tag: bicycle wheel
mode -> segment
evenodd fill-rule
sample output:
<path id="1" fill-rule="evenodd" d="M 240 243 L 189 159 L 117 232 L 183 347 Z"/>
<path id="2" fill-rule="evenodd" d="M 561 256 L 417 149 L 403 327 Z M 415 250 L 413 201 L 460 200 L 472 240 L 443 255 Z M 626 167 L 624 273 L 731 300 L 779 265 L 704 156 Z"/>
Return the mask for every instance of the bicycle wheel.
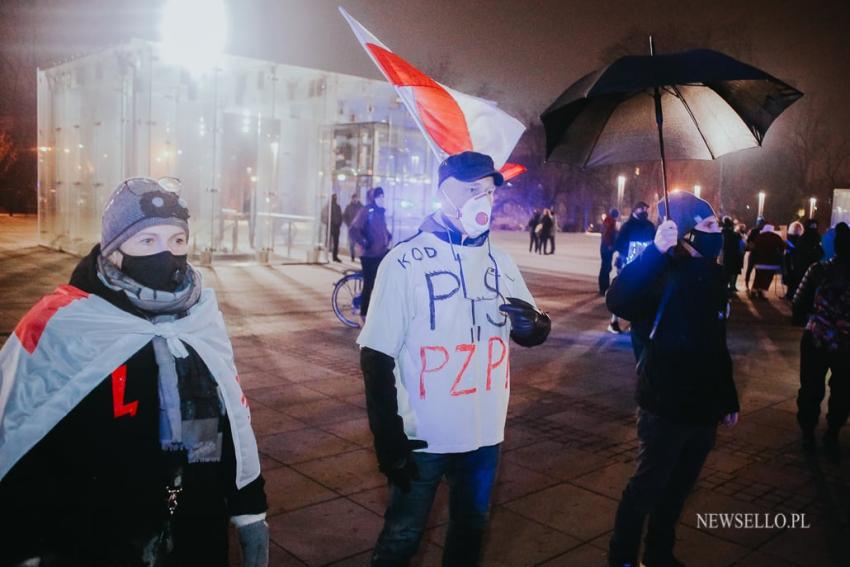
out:
<path id="1" fill-rule="evenodd" d="M 346 275 L 335 284 L 332 296 L 332 307 L 335 314 L 340 321 L 347 326 L 353 328 L 360 328 L 360 313 L 361 297 L 363 286 L 363 276 L 361 272 L 354 272 Z"/>

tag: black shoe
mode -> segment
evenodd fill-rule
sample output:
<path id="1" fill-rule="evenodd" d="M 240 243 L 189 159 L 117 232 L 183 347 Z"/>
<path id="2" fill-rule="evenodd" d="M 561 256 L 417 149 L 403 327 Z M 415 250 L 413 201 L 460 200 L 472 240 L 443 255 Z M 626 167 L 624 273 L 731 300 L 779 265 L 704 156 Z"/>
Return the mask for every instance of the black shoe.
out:
<path id="1" fill-rule="evenodd" d="M 840 463 L 841 457 L 841 452 L 838 440 L 838 430 L 829 429 L 822 438 L 824 449 L 829 460 L 836 464 Z"/>
<path id="2" fill-rule="evenodd" d="M 332 259 L 334 260 L 332 261 L 340 263 L 343 261 L 340 258 L 336 257 Z"/>

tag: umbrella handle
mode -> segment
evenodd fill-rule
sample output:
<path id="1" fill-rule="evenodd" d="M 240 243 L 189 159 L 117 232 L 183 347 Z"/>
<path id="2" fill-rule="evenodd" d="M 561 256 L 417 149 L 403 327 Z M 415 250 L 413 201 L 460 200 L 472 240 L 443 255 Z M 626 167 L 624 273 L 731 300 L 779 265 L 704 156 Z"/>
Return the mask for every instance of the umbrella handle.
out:
<path id="1" fill-rule="evenodd" d="M 666 164 L 663 131 L 663 114 L 661 104 L 660 88 L 656 86 L 654 90 L 655 110 L 656 120 L 658 132 L 659 145 L 661 161 L 662 179 L 662 183 L 665 205 L 665 210 L 666 216 L 665 220 L 670 217 L 670 207 L 669 203 Z"/>
<path id="2" fill-rule="evenodd" d="M 670 217 L 670 210 L 667 185 L 666 162 L 663 133 L 663 115 L 661 103 L 661 96 L 659 86 L 655 86 L 654 91 L 655 114 L 658 131 L 659 145 L 662 170 L 662 182 L 665 205 L 665 210 L 666 216 L 665 220 Z M 650 55 L 655 56 L 655 46 L 653 36 L 649 34 L 649 41 Z"/>

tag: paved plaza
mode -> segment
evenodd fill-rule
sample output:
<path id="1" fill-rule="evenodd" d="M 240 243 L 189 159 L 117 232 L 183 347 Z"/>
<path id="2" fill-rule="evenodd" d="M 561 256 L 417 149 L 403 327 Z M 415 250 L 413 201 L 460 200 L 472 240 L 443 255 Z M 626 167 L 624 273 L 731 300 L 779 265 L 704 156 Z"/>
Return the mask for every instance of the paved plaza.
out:
<path id="1" fill-rule="evenodd" d="M 605 332 L 608 314 L 596 290 L 598 236 L 560 235 L 555 256 L 529 256 L 525 233 L 500 233 L 495 236 L 516 258 L 539 305 L 553 316 L 553 329 L 547 344 L 534 349 L 512 348 L 512 393 L 505 440 L 484 563 L 489 566 L 602 566 L 620 493 L 633 469 L 636 451 L 633 357 L 627 335 L 617 336 Z M 202 270 L 206 284 L 216 288 L 233 342 L 242 384 L 250 401 L 266 478 L 273 565 L 366 565 L 381 524 L 387 496 L 386 479 L 378 473 L 367 421 L 355 330 L 344 328 L 330 309 L 330 292 L 345 266 L 219 265 Z M 850 540 L 850 433 L 843 436 L 845 458 L 840 468 L 821 457 L 808 460 L 801 451 L 795 418 L 800 329 L 790 327 L 788 307 L 772 291 L 768 301 L 734 300 L 729 335 L 743 415 L 738 427 L 723 430 L 681 518 L 676 552 L 688 566 L 846 566 Z M 39 297 L 67 280 L 77 258 L 35 246 L 35 219 L 1 217 L 0 222 L 0 341 L 5 340 L 17 321 Z M 809 529 L 711 529 L 698 525 L 697 513 L 805 513 Z M 445 490 L 439 494 L 417 565 L 438 565 L 448 515 Z"/>

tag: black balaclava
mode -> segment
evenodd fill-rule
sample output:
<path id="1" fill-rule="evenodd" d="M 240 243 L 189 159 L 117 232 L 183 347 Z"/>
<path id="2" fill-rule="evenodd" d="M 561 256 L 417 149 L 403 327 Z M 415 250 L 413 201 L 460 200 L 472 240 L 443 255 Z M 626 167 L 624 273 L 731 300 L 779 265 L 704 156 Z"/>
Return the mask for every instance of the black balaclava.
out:
<path id="1" fill-rule="evenodd" d="M 711 233 L 705 232 L 695 229 L 693 229 L 686 234 L 684 240 L 690 244 L 703 257 L 711 259 L 715 258 L 719 255 L 723 245 L 723 237 L 722 233 Z"/>

